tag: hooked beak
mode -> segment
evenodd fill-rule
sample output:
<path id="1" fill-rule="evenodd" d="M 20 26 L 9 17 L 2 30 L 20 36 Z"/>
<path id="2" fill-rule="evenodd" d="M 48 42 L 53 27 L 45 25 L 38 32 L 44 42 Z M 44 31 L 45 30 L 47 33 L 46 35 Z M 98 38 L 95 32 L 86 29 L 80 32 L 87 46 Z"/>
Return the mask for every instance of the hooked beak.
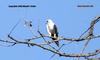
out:
<path id="1" fill-rule="evenodd" d="M 48 22 L 47 20 L 45 24 L 49 23 Z"/>

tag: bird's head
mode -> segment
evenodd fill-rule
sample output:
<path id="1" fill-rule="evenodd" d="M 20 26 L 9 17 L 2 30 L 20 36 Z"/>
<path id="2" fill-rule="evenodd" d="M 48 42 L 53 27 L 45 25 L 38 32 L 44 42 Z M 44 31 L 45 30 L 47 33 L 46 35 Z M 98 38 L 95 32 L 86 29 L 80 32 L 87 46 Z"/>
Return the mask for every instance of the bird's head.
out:
<path id="1" fill-rule="evenodd" d="M 54 22 L 50 19 L 47 19 L 46 23 L 52 23 Z"/>

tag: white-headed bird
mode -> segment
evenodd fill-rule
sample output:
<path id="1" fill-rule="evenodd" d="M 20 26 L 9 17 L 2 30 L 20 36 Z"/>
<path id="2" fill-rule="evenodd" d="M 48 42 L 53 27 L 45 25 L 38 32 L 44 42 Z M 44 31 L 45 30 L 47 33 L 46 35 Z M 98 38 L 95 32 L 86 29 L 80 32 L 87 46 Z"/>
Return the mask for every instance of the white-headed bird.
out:
<path id="1" fill-rule="evenodd" d="M 46 27 L 47 27 L 47 31 L 49 34 L 51 36 L 52 40 L 54 40 L 55 43 L 56 43 L 57 46 L 59 47 L 59 41 L 57 41 L 58 38 L 58 31 L 57 31 L 57 27 L 55 24 L 51 19 L 49 19 L 47 20 L 47 24 Z M 56 40 L 56 41 L 55 41 Z"/>

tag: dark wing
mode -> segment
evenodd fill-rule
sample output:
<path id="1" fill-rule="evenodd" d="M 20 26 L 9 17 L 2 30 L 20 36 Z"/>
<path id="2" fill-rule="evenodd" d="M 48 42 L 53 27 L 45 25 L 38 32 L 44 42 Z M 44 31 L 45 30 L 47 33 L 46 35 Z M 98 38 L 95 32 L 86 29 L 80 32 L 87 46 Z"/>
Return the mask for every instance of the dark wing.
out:
<path id="1" fill-rule="evenodd" d="M 54 28 L 55 32 L 57 38 L 58 36 L 58 32 L 57 27 L 58 26 L 54 25 Z"/>
<path id="2" fill-rule="evenodd" d="M 58 26 L 54 25 L 55 35 L 56 33 L 56 38 L 52 38 L 55 40 L 58 38 L 58 34 L 57 27 Z M 59 41 L 55 41 L 56 44 L 59 48 Z"/>

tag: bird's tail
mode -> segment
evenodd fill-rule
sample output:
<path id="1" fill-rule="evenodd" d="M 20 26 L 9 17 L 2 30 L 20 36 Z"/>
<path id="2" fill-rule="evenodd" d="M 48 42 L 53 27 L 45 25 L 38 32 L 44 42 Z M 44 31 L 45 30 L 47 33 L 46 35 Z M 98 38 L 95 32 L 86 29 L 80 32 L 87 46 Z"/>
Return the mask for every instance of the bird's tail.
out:
<path id="1" fill-rule="evenodd" d="M 58 39 L 53 37 L 52 38 L 56 44 L 59 48 L 59 41 L 55 41 L 56 40 Z"/>

